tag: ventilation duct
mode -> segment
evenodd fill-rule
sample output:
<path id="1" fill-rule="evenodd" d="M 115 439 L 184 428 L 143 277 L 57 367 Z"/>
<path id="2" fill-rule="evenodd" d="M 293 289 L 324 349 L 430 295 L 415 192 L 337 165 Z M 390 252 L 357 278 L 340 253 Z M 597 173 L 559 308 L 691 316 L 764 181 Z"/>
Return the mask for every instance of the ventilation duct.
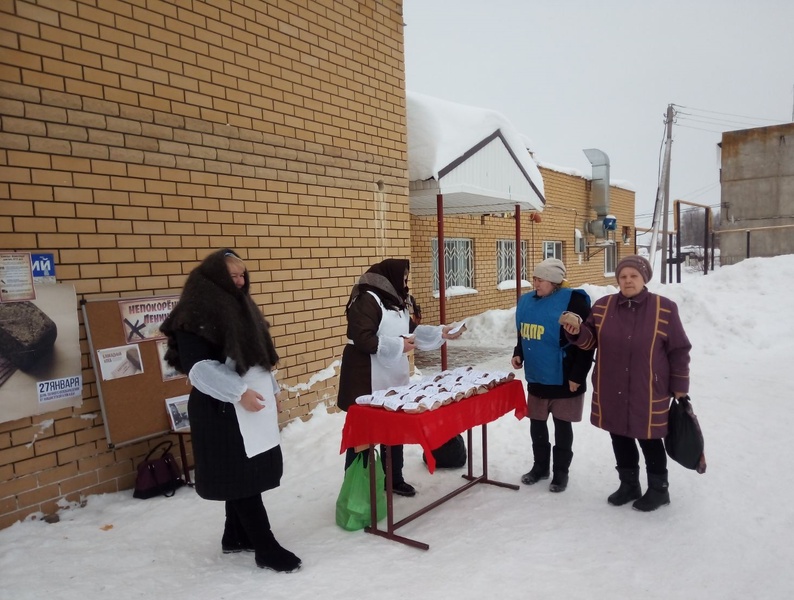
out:
<path id="1" fill-rule="evenodd" d="M 609 212 L 610 165 L 608 155 L 599 149 L 585 149 L 583 151 L 592 166 L 591 193 L 591 207 L 596 213 L 597 219 L 586 223 L 585 227 L 587 232 L 599 238 L 607 238 L 607 232 L 616 229 L 616 219 Z"/>

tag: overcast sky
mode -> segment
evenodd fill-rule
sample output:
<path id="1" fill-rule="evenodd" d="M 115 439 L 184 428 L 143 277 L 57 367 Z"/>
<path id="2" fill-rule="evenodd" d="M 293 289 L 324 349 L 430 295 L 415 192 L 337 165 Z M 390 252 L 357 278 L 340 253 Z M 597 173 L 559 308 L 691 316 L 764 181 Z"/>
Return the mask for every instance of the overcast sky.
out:
<path id="1" fill-rule="evenodd" d="M 660 151 L 664 135 L 664 114 L 669 103 L 675 104 L 678 114 L 673 129 L 670 200 L 681 199 L 718 207 L 720 201 L 718 144 L 721 132 L 791 122 L 794 103 L 794 0 L 599 0 L 404 0 L 405 42 L 407 89 L 455 102 L 493 109 L 503 113 L 533 143 L 538 161 L 591 175 L 591 168 L 582 150 L 593 147 L 608 153 L 612 179 L 630 183 L 637 196 L 637 225 L 650 226 L 658 179 Z"/>

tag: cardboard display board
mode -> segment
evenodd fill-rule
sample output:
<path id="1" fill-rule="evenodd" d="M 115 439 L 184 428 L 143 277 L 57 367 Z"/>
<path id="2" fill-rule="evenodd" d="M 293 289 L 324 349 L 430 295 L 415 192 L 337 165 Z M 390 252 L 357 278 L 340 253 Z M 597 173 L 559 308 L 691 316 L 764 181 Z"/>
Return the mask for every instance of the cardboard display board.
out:
<path id="1" fill-rule="evenodd" d="M 112 447 L 130 443 L 169 432 L 171 425 L 166 406 L 166 399 L 187 394 L 191 389 L 188 380 L 183 376 L 175 378 L 174 372 L 163 365 L 158 347 L 164 340 L 139 334 L 140 328 L 130 328 L 130 304 L 138 300 L 135 324 L 162 321 L 179 298 L 175 296 L 160 298 L 94 300 L 82 301 L 84 319 L 108 443 Z"/>

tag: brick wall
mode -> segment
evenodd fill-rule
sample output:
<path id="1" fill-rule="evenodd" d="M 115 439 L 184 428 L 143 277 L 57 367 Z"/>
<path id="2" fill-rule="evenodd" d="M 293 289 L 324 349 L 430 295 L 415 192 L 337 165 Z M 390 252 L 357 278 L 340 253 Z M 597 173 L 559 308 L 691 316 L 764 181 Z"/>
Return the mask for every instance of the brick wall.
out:
<path id="1" fill-rule="evenodd" d="M 588 179 L 541 167 L 547 203 L 538 223 L 532 221 L 530 213 L 521 212 L 521 237 L 527 244 L 528 278 L 531 278 L 532 267 L 542 260 L 543 241 L 561 241 L 569 282 L 574 286 L 586 283 L 598 285 L 616 284 L 612 274 L 605 275 L 603 251 L 590 250 L 590 254 L 576 254 L 574 250 L 574 229 L 584 232 L 584 222 L 595 219 L 596 214 L 589 209 L 590 195 Z M 473 240 L 476 294 L 448 297 L 446 305 L 446 321 L 450 323 L 492 309 L 507 309 L 516 305 L 515 289 L 501 290 L 497 288 L 496 248 L 498 240 L 515 240 L 515 220 L 513 216 L 460 216 L 446 215 L 444 219 L 444 238 L 468 238 Z M 439 300 L 432 295 L 432 282 L 433 270 L 431 240 L 437 237 L 436 217 L 411 217 L 411 290 L 422 308 L 423 319 L 430 323 L 439 321 Z M 633 253 L 635 201 L 634 192 L 612 186 L 610 190 L 610 213 L 616 215 L 618 222 L 618 259 Z M 630 226 L 631 245 L 623 245 L 621 237 L 623 226 Z M 587 243 L 594 243 L 594 239 L 591 235 Z"/>
<path id="2" fill-rule="evenodd" d="M 401 0 L 303 2 L 222 0 L 6 1 L 0 3 L 0 249 L 54 253 L 59 281 L 74 284 L 79 299 L 144 296 L 178 292 L 190 270 L 211 250 L 226 246 L 238 249 L 252 272 L 252 293 L 273 325 L 273 332 L 281 357 L 279 381 L 293 390 L 282 404 L 281 422 L 301 417 L 333 393 L 334 379 L 308 387 L 309 376 L 328 366 L 340 353 L 345 329 L 342 309 L 352 284 L 366 266 L 383 257 L 409 255 L 402 20 Z M 134 482 L 134 467 L 156 440 L 108 449 L 84 332 L 80 327 L 85 401 L 81 407 L 0 424 L 0 528 L 33 513 L 55 513 L 59 502 L 78 503 L 88 494 L 129 489 Z"/>

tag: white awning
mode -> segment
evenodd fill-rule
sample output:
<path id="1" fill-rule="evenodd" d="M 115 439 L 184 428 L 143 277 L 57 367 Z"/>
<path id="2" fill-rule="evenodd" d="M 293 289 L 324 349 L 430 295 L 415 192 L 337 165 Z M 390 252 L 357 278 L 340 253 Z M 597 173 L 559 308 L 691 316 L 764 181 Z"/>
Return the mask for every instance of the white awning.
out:
<path id="1" fill-rule="evenodd" d="M 411 215 L 432 215 L 437 213 L 436 195 L 442 194 L 445 214 L 493 214 L 513 211 L 516 205 L 528 211 L 542 211 L 545 203 L 542 177 L 538 168 L 518 133 L 502 115 L 494 111 L 457 104 L 409 92 L 407 96 L 408 128 L 409 204 Z"/>

